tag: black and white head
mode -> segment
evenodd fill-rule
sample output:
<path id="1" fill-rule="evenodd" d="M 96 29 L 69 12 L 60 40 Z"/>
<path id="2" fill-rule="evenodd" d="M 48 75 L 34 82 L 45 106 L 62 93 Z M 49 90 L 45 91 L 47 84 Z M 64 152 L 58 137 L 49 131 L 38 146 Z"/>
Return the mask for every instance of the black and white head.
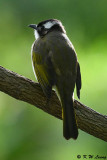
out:
<path id="1" fill-rule="evenodd" d="M 48 19 L 50 20 L 46 20 L 39 23 L 38 25 L 34 24 L 31 24 L 28 26 L 34 29 L 35 37 L 37 40 L 39 37 L 43 37 L 50 32 L 54 31 L 56 31 L 54 30 L 59 31 L 63 33 L 67 33 L 66 32 L 63 25 L 62 25 L 61 21 L 60 21 L 56 19 Z"/>

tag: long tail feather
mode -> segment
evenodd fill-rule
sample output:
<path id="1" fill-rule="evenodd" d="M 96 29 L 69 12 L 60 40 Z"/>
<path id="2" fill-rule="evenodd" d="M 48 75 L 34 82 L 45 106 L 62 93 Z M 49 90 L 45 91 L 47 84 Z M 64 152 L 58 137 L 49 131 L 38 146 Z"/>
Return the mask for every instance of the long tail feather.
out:
<path id="1" fill-rule="evenodd" d="M 69 101 L 71 102 L 65 102 L 63 105 L 63 135 L 67 140 L 71 138 L 76 139 L 77 139 L 78 135 L 78 128 L 77 127 L 75 114 L 73 104 L 73 100 Z"/>

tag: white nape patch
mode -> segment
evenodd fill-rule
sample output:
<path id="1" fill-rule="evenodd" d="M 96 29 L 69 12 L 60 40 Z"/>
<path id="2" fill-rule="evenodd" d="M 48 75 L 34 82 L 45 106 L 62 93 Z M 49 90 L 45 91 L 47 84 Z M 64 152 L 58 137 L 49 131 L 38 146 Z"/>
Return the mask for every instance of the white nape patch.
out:
<path id="1" fill-rule="evenodd" d="M 51 21 L 46 23 L 45 22 L 44 26 L 46 29 L 50 29 L 53 25 L 58 24 L 60 23 L 56 21 Z"/>
<path id="2" fill-rule="evenodd" d="M 40 37 L 38 32 L 36 31 L 38 30 L 34 30 L 35 40 L 36 38 L 36 40 Z"/>

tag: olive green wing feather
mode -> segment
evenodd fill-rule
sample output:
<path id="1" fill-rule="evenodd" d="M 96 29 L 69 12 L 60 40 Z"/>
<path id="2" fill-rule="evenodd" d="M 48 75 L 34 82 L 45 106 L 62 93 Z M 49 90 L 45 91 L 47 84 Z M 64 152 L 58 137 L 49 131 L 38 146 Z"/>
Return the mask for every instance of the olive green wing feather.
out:
<path id="1" fill-rule="evenodd" d="M 32 54 L 32 58 L 34 70 L 35 74 L 36 72 L 37 79 L 41 86 L 45 95 L 49 98 L 51 96 L 52 84 L 49 71 L 48 66 L 46 63 L 46 61 L 44 59 L 43 55 L 39 53 L 35 53 L 33 50 Z"/>

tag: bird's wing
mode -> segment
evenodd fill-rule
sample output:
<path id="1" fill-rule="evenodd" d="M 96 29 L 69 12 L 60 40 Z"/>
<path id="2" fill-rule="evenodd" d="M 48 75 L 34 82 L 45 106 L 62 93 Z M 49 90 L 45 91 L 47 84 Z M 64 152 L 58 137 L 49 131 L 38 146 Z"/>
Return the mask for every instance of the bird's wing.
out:
<path id="1" fill-rule="evenodd" d="M 34 70 L 36 74 L 38 81 L 40 84 L 45 94 L 48 98 L 51 96 L 52 84 L 52 82 L 50 74 L 51 70 L 48 66 L 47 61 L 45 60 L 46 58 L 43 53 L 41 54 L 39 50 L 39 53 L 33 50 L 32 53 L 32 58 Z"/>
<path id="2" fill-rule="evenodd" d="M 80 99 L 80 91 L 82 83 L 81 81 L 81 77 L 80 66 L 78 62 L 77 67 L 77 71 L 76 84 L 76 89 L 78 98 Z"/>

